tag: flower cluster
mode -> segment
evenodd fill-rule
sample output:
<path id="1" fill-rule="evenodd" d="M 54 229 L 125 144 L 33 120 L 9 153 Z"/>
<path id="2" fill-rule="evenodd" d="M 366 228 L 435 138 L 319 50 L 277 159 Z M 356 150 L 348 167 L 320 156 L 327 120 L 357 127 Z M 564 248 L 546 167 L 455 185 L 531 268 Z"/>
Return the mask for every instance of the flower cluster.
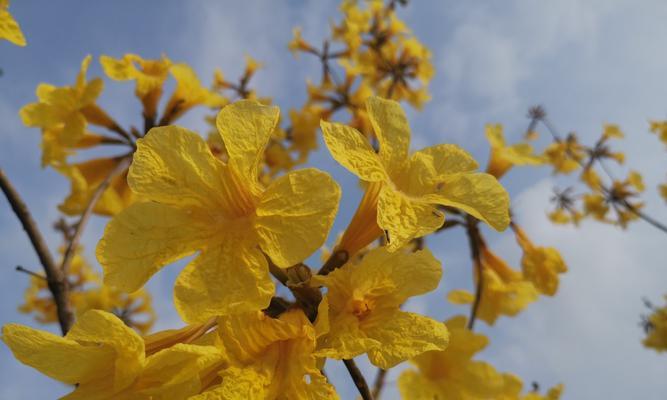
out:
<path id="1" fill-rule="evenodd" d="M 38 85 L 37 100 L 20 111 L 24 124 L 42 130 L 42 167 L 51 167 L 71 181 L 71 192 L 58 208 L 63 214 L 80 218 L 67 233 L 62 265 L 66 280 L 54 283 L 33 272 L 21 310 L 43 323 L 59 321 L 53 285 L 62 284 L 77 320 L 63 337 L 17 324 L 5 325 L 2 338 L 19 361 L 73 387 L 67 399 L 336 399 L 339 395 L 324 372 L 326 361 L 343 360 L 365 400 L 370 398 L 352 359 L 364 355 L 382 372 L 408 360 L 418 368 L 403 372 L 398 385 L 404 399 L 448 398 L 522 400 L 558 400 L 563 386 L 556 386 L 543 396 L 536 390 L 524 394 L 521 379 L 473 358 L 489 341 L 471 330 L 476 317 L 492 325 L 500 315 L 514 316 L 541 295 L 554 296 L 567 266 L 556 249 L 534 245 L 510 213 L 510 197 L 499 181 L 513 166 L 551 164 L 561 172 L 571 172 L 590 159 L 623 158 L 606 150 L 606 140 L 618 135 L 612 128 L 596 146 L 595 156 L 573 138 L 538 155 L 530 144 L 534 131 L 522 143 L 507 145 L 500 125 L 488 125 L 485 132 L 492 148 L 485 173 L 464 149 L 447 143 L 410 151 L 411 131 L 401 101 L 419 109 L 429 99 L 428 84 L 433 75 L 430 51 L 419 42 L 395 11 L 404 1 L 343 1 L 341 22 L 333 23 L 330 36 L 319 49 L 302 38 L 298 28 L 289 49 L 318 57 L 323 69 L 319 84 L 307 83 L 307 102 L 281 122 L 280 109 L 250 86 L 261 64 L 248 56 L 239 80 L 231 80 L 217 70 L 210 87 L 204 86 L 190 66 L 166 58 L 146 59 L 131 53 L 118 58 L 103 56 L 98 59 L 106 76 L 115 81 L 133 81 L 142 112 L 139 125 L 119 124 L 98 102 L 105 86 L 102 78 L 87 79 L 92 57 L 86 56 L 73 86 Z M 471 304 L 471 318 L 455 317 L 444 323 L 402 308 L 411 298 L 436 290 L 442 277 L 442 265 L 429 249 L 425 238 L 453 227 L 462 227 L 467 234 L 473 258 L 475 294 L 458 289 L 449 294 L 451 302 Z M 317 269 L 310 266 L 327 241 L 344 196 L 339 185 L 327 172 L 303 166 L 321 138 L 337 163 L 359 178 L 363 194 L 352 217 Z M 145 285 L 161 269 L 189 256 L 174 284 L 173 304 L 186 326 L 148 333 L 156 317 Z M 489 248 L 483 236 L 483 223 L 498 232 L 510 227 L 523 254 L 520 270 L 512 268 Z M 77 238 L 90 213 L 111 217 L 95 250 L 103 278 L 83 258 Z M 208 138 L 173 123 L 198 105 L 215 110 Z M 633 175 L 612 189 L 628 203 L 642 181 Z M 0 39 L 9 25 L 4 23 L 6 4 L 0 0 Z M 162 98 L 169 77 L 175 80 L 174 92 Z M 576 166 L 565 160 L 577 153 Z"/>

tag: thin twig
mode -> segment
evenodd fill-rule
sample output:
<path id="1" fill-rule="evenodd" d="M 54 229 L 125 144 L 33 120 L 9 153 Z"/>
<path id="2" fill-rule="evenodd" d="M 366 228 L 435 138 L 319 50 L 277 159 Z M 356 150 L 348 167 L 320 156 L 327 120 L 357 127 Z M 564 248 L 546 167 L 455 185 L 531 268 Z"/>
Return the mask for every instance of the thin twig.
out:
<path id="1" fill-rule="evenodd" d="M 387 369 L 378 368 L 375 380 L 373 385 L 372 396 L 375 399 L 379 399 L 382 390 L 385 382 L 388 371 Z"/>
<path id="2" fill-rule="evenodd" d="M 35 272 L 27 269 L 20 265 L 17 265 L 15 268 L 16 271 L 21 272 L 40 279 L 46 280 L 46 278 L 45 276 Z"/>
<path id="3" fill-rule="evenodd" d="M 371 394 L 367 383 L 361 372 L 352 359 L 344 359 L 343 361 L 349 373 L 363 400 L 373 400 L 373 396 Z"/>
<path id="4" fill-rule="evenodd" d="M 63 335 L 67 333 L 74 321 L 74 316 L 70 307 L 68 296 L 68 283 L 65 275 L 61 269 L 57 267 L 48 248 L 44 239 L 30 213 L 26 205 L 7 177 L 2 169 L 0 169 L 0 186 L 12 208 L 27 234 L 45 272 L 48 287 L 53 297 L 57 312 L 58 320 Z"/>
<path id="5" fill-rule="evenodd" d="M 483 271 L 480 254 L 481 236 L 477 224 L 477 220 L 470 216 L 467 216 L 467 220 L 466 229 L 472 258 L 476 271 L 477 279 L 474 302 L 473 303 L 471 309 L 467 327 L 469 330 L 473 330 L 475 321 L 477 317 L 477 313 L 481 302 L 483 289 Z"/>
<path id="6" fill-rule="evenodd" d="M 86 225 L 92 214 L 94 207 L 110 184 L 113 178 L 126 169 L 132 157 L 128 155 L 122 158 L 117 165 L 98 186 L 92 195 L 76 226 L 75 230 L 69 242 L 64 254 L 60 269 L 66 276 L 80 240 L 81 236 Z"/>

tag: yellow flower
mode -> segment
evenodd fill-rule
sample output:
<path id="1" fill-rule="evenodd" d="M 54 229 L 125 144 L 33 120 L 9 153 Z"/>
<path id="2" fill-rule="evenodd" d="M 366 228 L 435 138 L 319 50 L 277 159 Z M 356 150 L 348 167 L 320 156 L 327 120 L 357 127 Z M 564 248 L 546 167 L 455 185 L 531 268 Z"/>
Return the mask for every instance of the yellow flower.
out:
<path id="1" fill-rule="evenodd" d="M 480 250 L 480 255 L 482 266 L 482 290 L 481 299 L 477 313 L 478 317 L 492 326 L 500 315 L 515 316 L 529 304 L 537 299 L 538 293 L 532 283 L 524 279 L 522 273 L 511 268 L 505 262 L 483 245 Z M 448 298 L 453 304 L 472 304 L 474 300 L 474 294 L 463 290 L 454 290 L 449 293 Z"/>
<path id="2" fill-rule="evenodd" d="M 487 223 L 497 230 L 504 230 L 509 222 L 508 210 L 509 198 L 506 191 L 491 175 L 474 172 L 478 165 L 471 156 L 457 146 L 441 144 L 409 154 L 410 130 L 404 113 L 399 104 L 393 101 L 372 97 L 367 100 L 367 109 L 380 145 L 378 154 L 360 132 L 343 124 L 321 122 L 325 142 L 334 158 L 346 168 L 368 183 L 364 203 L 365 210 L 360 207 L 339 247 L 351 255 L 375 239 L 380 228 L 387 233 L 388 248 L 393 252 L 413 239 L 433 232 L 444 223 L 444 214 L 438 209 L 438 205 L 456 207 Z M 368 230 L 374 231 L 362 241 L 358 240 Z M 362 232 L 355 232 L 352 228 L 356 223 Z"/>
<path id="3" fill-rule="evenodd" d="M 104 55 L 100 57 L 100 62 L 106 74 L 112 79 L 120 81 L 131 80 L 136 80 L 135 94 L 142 101 L 144 108 L 144 115 L 149 118 L 154 118 L 157 111 L 157 105 L 162 94 L 163 85 L 168 76 L 169 69 L 171 65 L 171 61 L 167 58 L 163 56 L 161 60 L 146 60 L 135 54 L 126 54 L 120 59 L 116 59 Z"/>
<path id="4" fill-rule="evenodd" d="M 204 105 L 213 108 L 218 108 L 224 106 L 227 101 L 224 97 L 204 87 L 196 75 L 192 68 L 185 64 L 174 64 L 170 66 L 169 71 L 176 81 L 176 88 L 165 107 L 164 115 L 159 125 L 167 125 L 173 122 L 193 107 L 200 105 Z"/>
<path id="5" fill-rule="evenodd" d="M 303 260 L 324 243 L 337 209 L 341 190 L 328 174 L 311 168 L 291 172 L 275 180 L 266 188 L 258 183 L 259 168 L 265 147 L 278 121 L 279 111 L 277 107 L 263 106 L 254 101 L 242 100 L 223 108 L 216 120 L 230 160 L 226 164 L 214 157 L 205 141 L 197 134 L 175 126 L 155 128 L 137 142 L 137 149 L 128 177 L 129 188 L 144 201 L 134 203 L 111 220 L 97 249 L 98 259 L 105 271 L 105 283 L 131 293 L 141 287 L 154 273 L 167 264 L 199 251 L 199 255 L 179 275 L 175 288 L 175 303 L 180 314 L 188 322 L 202 321 L 212 316 L 262 309 L 268 305 L 274 290 L 263 251 L 280 267 L 288 267 Z"/>
<path id="6" fill-rule="evenodd" d="M 607 204 L 603 195 L 595 193 L 590 193 L 583 196 L 583 202 L 584 210 L 587 215 L 593 216 L 596 220 L 606 222 L 610 222 L 607 218 L 607 214 L 609 211 L 609 205 Z"/>
<path id="7" fill-rule="evenodd" d="M 324 301 L 328 303 L 328 318 L 329 332 L 322 337 L 319 346 L 319 355 L 337 359 L 349 359 L 367 352 L 370 362 L 381 368 L 386 369 L 426 351 L 444 349 L 448 342 L 448 332 L 444 325 L 429 318 L 400 310 L 400 306 L 410 297 L 428 292 L 436 288 L 442 273 L 440 264 L 427 249 L 413 253 L 401 252 L 391 253 L 382 247 L 371 251 L 358 263 L 349 263 L 325 276 L 316 276 L 311 279 L 312 284 L 326 286 L 328 290 Z"/>
<path id="8" fill-rule="evenodd" d="M 76 82 L 74 86 L 57 87 L 47 84 L 40 84 L 37 88 L 36 92 L 39 102 L 26 105 L 20 111 L 20 115 L 25 125 L 32 127 L 39 127 L 57 134 L 57 140 L 63 147 L 74 147 L 83 139 L 86 132 L 87 123 L 112 128 L 116 126 L 115 122 L 102 110 L 95 103 L 103 89 L 103 81 L 98 78 L 86 83 L 86 73 L 92 57 L 88 55 L 83 61 Z"/>
<path id="9" fill-rule="evenodd" d="M 305 52 L 316 53 L 316 50 L 308 43 L 302 38 L 301 33 L 301 28 L 295 27 L 293 30 L 293 39 L 288 43 L 288 49 L 297 57 L 299 52 Z"/>
<path id="10" fill-rule="evenodd" d="M 544 156 L 548 163 L 552 165 L 554 169 L 554 173 L 570 174 L 572 172 L 580 168 L 586 156 L 585 150 L 583 146 L 579 144 L 577 137 L 573 134 L 569 134 L 565 140 L 552 143 L 544 150 Z"/>
<path id="11" fill-rule="evenodd" d="M 499 398 L 507 393 L 506 379 L 509 374 L 502 374 L 489 364 L 485 362 L 473 360 L 473 357 L 487 346 L 488 340 L 484 335 L 475 333 L 466 328 L 466 317 L 456 316 L 445 322 L 450 334 L 450 342 L 448 347 L 442 351 L 430 351 L 417 356 L 411 360 L 418 370 L 409 369 L 402 373 L 398 380 L 398 385 L 402 398 L 406 400 L 459 399 L 469 400 L 480 399 L 494 399 Z M 515 380 L 521 384 L 517 377 L 510 376 Z"/>
<path id="12" fill-rule="evenodd" d="M 9 5 L 9 0 L 0 0 L 0 39 L 5 39 L 12 43 L 22 47 L 26 45 L 26 40 L 17 21 L 12 16 L 8 11 Z"/>
<path id="13" fill-rule="evenodd" d="M 298 161 L 303 162 L 307 161 L 310 152 L 317 149 L 317 130 L 323 111 L 320 106 L 312 105 L 306 105 L 303 109 L 299 110 L 294 109 L 289 111 L 289 115 L 291 123 L 290 139 L 291 143 L 290 149 L 299 153 Z"/>
<path id="14" fill-rule="evenodd" d="M 667 145 L 667 120 L 665 121 L 651 121 L 650 124 L 650 130 L 653 134 L 654 132 L 664 144 Z"/>
<path id="15" fill-rule="evenodd" d="M 491 147 L 490 156 L 486 171 L 497 178 L 501 177 L 512 167 L 518 165 L 539 165 L 543 164 L 545 160 L 541 157 L 534 154 L 532 146 L 527 143 L 519 143 L 511 146 L 507 146 L 504 138 L 502 125 L 498 124 L 488 124 L 485 129 L 485 133 Z"/>
<path id="16" fill-rule="evenodd" d="M 65 337 L 15 324 L 4 325 L 2 338 L 19 361 L 36 369 L 49 377 L 70 385 L 77 385 L 73 392 L 63 398 L 68 400 L 81 399 L 186 399 L 200 390 L 199 366 L 205 361 L 220 356 L 216 348 L 208 346 L 178 345 L 147 358 L 144 352 L 144 343 L 141 337 L 112 314 L 100 311 L 89 311 L 79 319 Z"/>
<path id="17" fill-rule="evenodd" d="M 58 206 L 59 210 L 68 215 L 80 215 L 85 209 L 94 193 L 102 182 L 117 168 L 119 162 L 123 162 L 121 158 L 99 158 L 80 163 L 62 166 L 56 170 L 69 179 L 71 184 L 71 190 L 69 196 Z M 93 212 L 100 215 L 115 215 L 130 205 L 136 199 L 127 184 L 127 169 L 114 177 L 93 208 Z"/>
<path id="18" fill-rule="evenodd" d="M 560 254 L 554 247 L 537 247 L 533 245 L 523 230 L 514 224 L 514 229 L 517 241 L 523 250 L 523 255 L 521 263 L 523 274 L 526 279 L 533 283 L 536 289 L 545 295 L 552 296 L 557 292 L 559 283 L 559 274 L 567 272 L 567 267 Z"/>
<path id="19" fill-rule="evenodd" d="M 643 345 L 649 348 L 651 348 L 659 352 L 667 351 L 667 306 L 663 306 L 662 308 L 655 308 L 651 314 L 646 318 L 645 325 L 647 334 L 643 341 Z"/>
<path id="20" fill-rule="evenodd" d="M 228 358 L 229 367 L 217 371 L 223 382 L 190 399 L 194 400 L 211 400 L 215 399 L 236 400 L 259 399 L 338 399 L 333 386 L 328 383 L 326 377 L 320 372 L 314 352 L 316 343 L 316 331 L 300 309 L 292 309 L 274 319 L 259 311 L 220 318 L 218 322 L 218 332 L 220 344 Z"/>

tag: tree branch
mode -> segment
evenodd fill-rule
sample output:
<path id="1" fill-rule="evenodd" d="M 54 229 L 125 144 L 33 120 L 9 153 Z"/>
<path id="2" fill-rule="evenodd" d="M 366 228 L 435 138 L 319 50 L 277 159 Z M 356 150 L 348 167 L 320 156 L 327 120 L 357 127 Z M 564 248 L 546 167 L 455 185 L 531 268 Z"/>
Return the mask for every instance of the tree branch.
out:
<path id="1" fill-rule="evenodd" d="M 373 396 L 371 394 L 367 383 L 361 372 L 352 359 L 344 359 L 343 361 L 349 373 L 363 400 L 373 400 Z"/>
<path id="2" fill-rule="evenodd" d="M 379 397 L 384 386 L 384 385 L 388 371 L 388 370 L 380 368 L 378 368 L 372 391 L 372 397 L 375 399 L 379 399 Z"/>
<path id="3" fill-rule="evenodd" d="M 475 267 L 477 278 L 475 296 L 467 326 L 468 330 L 473 330 L 479 307 L 481 302 L 483 289 L 483 271 L 480 254 L 480 248 L 482 241 L 477 222 L 473 217 L 467 216 L 466 230 L 468 238 L 472 259 Z"/>
<path id="4" fill-rule="evenodd" d="M 13 211 L 21 223 L 28 236 L 45 272 L 46 277 L 49 290 L 53 297 L 57 312 L 58 320 L 63 335 L 67 333 L 74 321 L 74 316 L 70 307 L 68 296 L 68 283 L 65 275 L 61 269 L 57 267 L 53 259 L 44 239 L 30 213 L 26 205 L 7 177 L 2 169 L 0 169 L 0 186 L 7 199 L 10 204 Z"/>

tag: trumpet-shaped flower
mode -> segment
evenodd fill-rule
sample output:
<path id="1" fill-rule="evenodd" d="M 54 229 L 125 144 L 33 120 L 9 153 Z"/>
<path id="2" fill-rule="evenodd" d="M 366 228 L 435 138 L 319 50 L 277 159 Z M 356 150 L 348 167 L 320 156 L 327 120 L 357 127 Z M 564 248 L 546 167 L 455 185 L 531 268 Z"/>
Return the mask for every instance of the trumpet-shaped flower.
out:
<path id="1" fill-rule="evenodd" d="M 450 342 L 448 347 L 441 351 L 430 351 L 414 357 L 411 361 L 419 370 L 410 369 L 401 374 L 398 381 L 398 385 L 402 398 L 406 400 L 459 399 L 472 400 L 497 399 L 512 393 L 512 388 L 506 384 L 509 379 L 519 382 L 519 391 L 521 387 L 521 381 L 512 375 L 499 373 L 493 366 L 485 362 L 473 360 L 474 355 L 487 346 L 488 340 L 484 335 L 475 333 L 466 328 L 466 317 L 458 316 L 444 322 L 450 333 Z"/>
<path id="2" fill-rule="evenodd" d="M 163 85 L 168 76 L 169 69 L 171 65 L 171 61 L 165 57 L 160 60 L 146 60 L 135 54 L 126 54 L 120 59 L 116 59 L 104 55 L 100 57 L 100 62 L 106 74 L 112 79 L 121 81 L 130 80 L 136 80 L 135 94 L 141 100 L 144 107 L 144 112 L 147 117 L 154 117 L 157 111 L 156 108 L 159 100 L 162 94 Z"/>
<path id="3" fill-rule="evenodd" d="M 223 108 L 217 119 L 217 126 L 225 144 L 229 162 L 224 163 L 213 155 L 204 140 L 197 134 L 175 126 L 155 128 L 137 142 L 137 150 L 127 178 L 132 191 L 142 199 L 115 216 L 108 225 L 97 249 L 97 256 L 105 272 L 105 283 L 126 291 L 136 291 L 157 271 L 167 264 L 198 251 L 199 255 L 183 270 L 176 281 L 175 298 L 176 306 L 182 317 L 189 322 L 200 322 L 212 316 L 262 309 L 268 305 L 275 288 L 268 275 L 268 265 L 262 250 L 280 267 L 287 267 L 303 260 L 324 243 L 337 209 L 341 190 L 328 174 L 311 168 L 291 172 L 275 180 L 266 188 L 258 182 L 259 169 L 265 147 L 278 120 L 279 108 L 265 106 L 253 101 L 243 100 Z"/>
<path id="4" fill-rule="evenodd" d="M 505 141 L 502 125 L 498 124 L 488 124 L 485 129 L 486 136 L 491 146 L 490 158 L 487 167 L 487 172 L 499 179 L 511 168 L 516 165 L 542 165 L 545 161 L 543 158 L 534 154 L 532 146 L 527 143 L 519 143 L 514 145 L 508 146 Z"/>
<path id="5" fill-rule="evenodd" d="M 95 310 L 86 313 L 77 321 L 67 335 L 63 337 L 17 324 L 9 324 L 4 327 L 2 340 L 7 344 L 18 360 L 52 378 L 71 385 L 77 385 L 73 392 L 63 398 L 68 400 L 83 399 L 138 399 L 145 400 L 168 399 L 185 399 L 199 392 L 201 387 L 199 373 L 201 365 L 221 358 L 219 350 L 211 346 L 177 345 L 146 358 L 144 351 L 144 343 L 141 337 L 112 314 Z"/>
<path id="6" fill-rule="evenodd" d="M 338 399 L 335 390 L 318 368 L 317 358 L 314 354 L 316 343 L 316 331 L 300 309 L 292 309 L 273 319 L 260 311 L 219 318 L 218 329 L 219 341 L 228 359 L 229 367 L 217 371 L 223 382 L 192 398 L 192 400 L 302 399 Z"/>
<path id="7" fill-rule="evenodd" d="M 444 325 L 429 318 L 400 310 L 400 306 L 410 297 L 428 292 L 436 288 L 442 273 L 440 264 L 427 249 L 412 253 L 400 252 L 390 253 L 383 247 L 371 251 L 357 264 L 351 262 L 325 276 L 316 276 L 311 279 L 312 284 L 326 286 L 328 290 L 324 301 L 328 302 L 328 318 L 330 330 L 320 340 L 318 354 L 335 359 L 350 359 L 366 352 L 372 364 L 386 369 L 426 351 L 444 349 L 448 342 L 448 332 Z"/>
<path id="8" fill-rule="evenodd" d="M 533 244 L 522 229 L 515 225 L 514 226 L 517 241 L 523 250 L 523 255 L 521 263 L 523 274 L 526 279 L 533 283 L 536 289 L 545 295 L 552 296 L 557 292 L 559 284 L 559 274 L 567 272 L 567 267 L 560 254 L 554 247 L 538 247 Z"/>
<path id="9" fill-rule="evenodd" d="M 37 87 L 36 94 L 39 101 L 25 106 L 20 110 L 20 115 L 25 125 L 32 127 L 38 127 L 57 134 L 58 143 L 65 147 L 74 147 L 83 139 L 86 132 L 87 123 L 113 128 L 115 124 L 107 114 L 94 103 L 103 90 L 103 80 L 96 78 L 89 82 L 86 81 L 86 73 L 92 57 L 88 55 L 83 61 L 74 86 L 57 87 L 47 84 L 41 84 Z"/>
<path id="10" fill-rule="evenodd" d="M 509 200 L 507 193 L 494 177 L 488 174 L 474 172 L 478 165 L 470 155 L 458 147 L 451 145 L 437 145 L 409 154 L 410 132 L 405 114 L 397 102 L 372 97 L 367 100 L 366 106 L 379 144 L 378 154 L 361 133 L 350 127 L 338 123 L 321 122 L 325 142 L 334 158 L 368 184 L 364 204 L 365 209 L 359 208 L 350 226 L 361 221 L 361 230 L 372 231 L 371 235 L 346 233 L 339 247 L 352 254 L 375 239 L 383 229 L 387 234 L 387 247 L 393 252 L 413 239 L 435 231 L 444 223 L 444 214 L 438 209 L 438 205 L 458 208 L 487 223 L 497 230 L 504 230 L 509 222 L 508 208 Z M 358 241 L 359 236 L 369 236 L 370 240 Z"/>
<path id="11" fill-rule="evenodd" d="M 477 312 L 477 316 L 492 326 L 500 315 L 515 316 L 529 304 L 537 299 L 538 293 L 533 284 L 525 280 L 522 273 L 511 268 L 505 262 L 483 245 L 480 250 L 480 259 L 482 266 L 482 277 L 476 276 L 476 279 L 482 279 L 481 298 Z M 475 296 L 471 293 L 463 290 L 455 290 L 449 293 L 448 298 L 453 304 L 473 304 Z"/>
<path id="12" fill-rule="evenodd" d="M 22 32 L 18 23 L 8 11 L 9 5 L 9 0 L 0 0 L 0 39 L 5 39 L 12 43 L 22 47 L 26 45 L 26 40 Z"/>

